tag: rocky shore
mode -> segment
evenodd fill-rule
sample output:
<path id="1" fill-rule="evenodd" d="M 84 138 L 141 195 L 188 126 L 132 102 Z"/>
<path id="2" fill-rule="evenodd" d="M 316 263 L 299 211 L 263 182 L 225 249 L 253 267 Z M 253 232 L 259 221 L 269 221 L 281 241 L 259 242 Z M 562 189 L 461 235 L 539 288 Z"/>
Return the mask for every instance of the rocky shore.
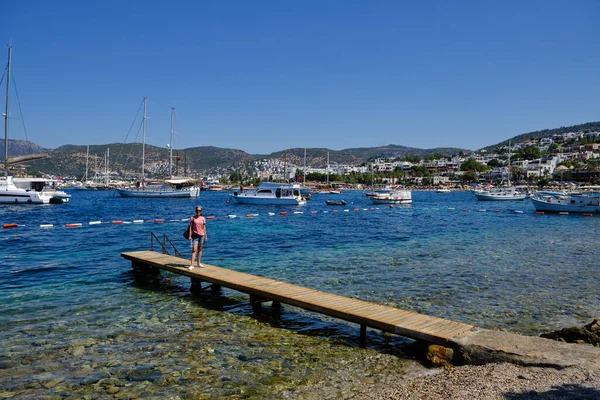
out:
<path id="1" fill-rule="evenodd" d="M 600 400 L 600 371 L 579 367 L 572 367 L 560 370 L 549 368 L 520 366 L 506 363 L 477 366 L 471 365 L 434 370 L 431 374 L 396 383 L 392 382 L 385 385 L 368 385 L 359 387 L 348 399 L 477 399 L 485 400 L 490 399 L 518 400 L 533 399 L 548 400 L 571 399 Z"/>
<path id="2" fill-rule="evenodd" d="M 351 395 L 347 396 L 348 399 L 506 399 L 514 400 L 531 399 L 553 400 L 566 399 L 600 399 L 600 363 L 594 362 L 573 362 L 573 366 L 562 368 L 517 365 L 513 363 L 493 363 L 482 365 L 467 365 L 456 367 L 449 366 L 431 371 L 431 373 L 409 379 L 384 384 L 359 386 Z M 596 320 L 582 327 L 568 328 L 540 336 L 566 343 L 576 343 L 582 346 L 600 346 L 600 321 Z M 573 354 L 574 359 L 578 356 Z"/>

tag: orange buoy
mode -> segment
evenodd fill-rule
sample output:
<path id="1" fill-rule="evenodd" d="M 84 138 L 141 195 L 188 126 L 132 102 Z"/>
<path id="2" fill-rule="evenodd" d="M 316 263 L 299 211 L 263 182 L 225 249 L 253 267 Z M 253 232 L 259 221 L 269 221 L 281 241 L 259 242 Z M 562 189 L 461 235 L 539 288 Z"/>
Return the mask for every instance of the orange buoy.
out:
<path id="1" fill-rule="evenodd" d="M 589 216 L 590 217 L 594 215 L 590 213 L 585 213 L 581 215 L 585 216 Z"/>
<path id="2" fill-rule="evenodd" d="M 312 211 L 309 213 L 313 214 L 317 214 L 317 211 Z"/>
<path id="3" fill-rule="evenodd" d="M 164 221 L 164 219 L 155 219 L 154 222 L 157 223 L 163 223 Z"/>
<path id="4" fill-rule="evenodd" d="M 80 223 L 69 223 L 65 224 L 65 227 L 80 227 L 83 225 Z"/>
<path id="5" fill-rule="evenodd" d="M 15 223 L 6 223 L 8 224 L 4 224 L 3 227 L 4 229 L 13 228 L 17 227 L 19 225 Z"/>
<path id="6" fill-rule="evenodd" d="M 284 216 L 289 214 L 287 213 L 289 212 L 282 211 L 284 212 L 280 212 L 280 215 Z"/>
<path id="7" fill-rule="evenodd" d="M 334 209 L 333 212 L 335 213 L 340 211 L 338 209 Z"/>
<path id="8" fill-rule="evenodd" d="M 254 214 L 247 214 L 246 216 L 247 218 L 251 218 L 254 217 Z"/>
<path id="9" fill-rule="evenodd" d="M 470 210 L 464 209 L 463 212 L 470 212 Z"/>
<path id="10" fill-rule="evenodd" d="M 121 220 L 114 220 L 113 219 L 112 224 L 121 224 L 124 222 Z"/>
<path id="11" fill-rule="evenodd" d="M 215 219 L 215 216 L 208 216 L 204 218 L 208 220 L 211 219 Z"/>
<path id="12" fill-rule="evenodd" d="M 357 212 L 359 211 L 359 208 L 354 208 L 354 211 Z"/>
<path id="13" fill-rule="evenodd" d="M 499 213 L 503 211 L 501 210 L 495 210 L 495 212 Z"/>
<path id="14" fill-rule="evenodd" d="M 542 211 L 536 211 L 536 214 L 542 215 L 545 213 Z"/>

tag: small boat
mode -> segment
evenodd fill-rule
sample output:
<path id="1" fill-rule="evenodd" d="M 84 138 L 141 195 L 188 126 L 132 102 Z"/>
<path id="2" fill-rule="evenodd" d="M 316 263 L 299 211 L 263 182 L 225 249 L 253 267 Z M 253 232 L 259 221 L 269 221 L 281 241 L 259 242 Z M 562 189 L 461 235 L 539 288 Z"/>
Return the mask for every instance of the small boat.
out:
<path id="1" fill-rule="evenodd" d="M 450 193 L 451 191 L 450 189 L 444 188 L 440 188 L 436 190 L 436 193 Z"/>
<path id="2" fill-rule="evenodd" d="M 576 194 L 561 192 L 540 191 L 532 194 L 530 198 L 537 212 L 554 212 L 559 213 L 563 212 L 584 213 L 600 213 L 600 192 L 585 192 Z"/>
<path id="3" fill-rule="evenodd" d="M 327 205 L 338 206 L 343 206 L 347 204 L 346 201 L 342 200 L 325 200 L 325 202 Z"/>
<path id="4" fill-rule="evenodd" d="M 387 185 L 382 188 L 373 190 L 364 194 L 368 197 L 372 197 L 383 194 L 387 194 L 392 193 L 395 189 L 392 185 Z"/>
<path id="5" fill-rule="evenodd" d="M 473 192 L 478 201 L 521 201 L 527 199 L 527 194 L 514 187 L 510 186 L 508 187 L 501 187 L 482 190 L 474 190 Z"/>
<path id="6" fill-rule="evenodd" d="M 398 189 L 388 193 L 376 194 L 369 197 L 374 204 L 412 204 L 412 194 L 410 190 Z"/>
<path id="7" fill-rule="evenodd" d="M 262 182 L 255 190 L 249 191 L 235 191 L 231 197 L 234 202 L 241 204 L 272 205 L 302 205 L 306 203 L 300 192 L 300 184 L 295 184 L 268 182 Z"/>

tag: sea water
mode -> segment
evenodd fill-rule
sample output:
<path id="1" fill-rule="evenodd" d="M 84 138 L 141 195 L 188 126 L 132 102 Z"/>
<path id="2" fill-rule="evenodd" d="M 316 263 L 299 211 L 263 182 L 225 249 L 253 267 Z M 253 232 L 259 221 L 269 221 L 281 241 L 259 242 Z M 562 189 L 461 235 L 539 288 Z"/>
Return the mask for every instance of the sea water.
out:
<path id="1" fill-rule="evenodd" d="M 208 238 L 202 262 L 351 297 L 479 326 L 530 335 L 587 322 L 600 314 L 600 276 L 597 272 L 600 249 L 594 240 L 600 233 L 600 218 L 577 215 L 536 215 L 530 202 L 477 202 L 470 192 L 437 193 L 413 191 L 413 205 L 373 205 L 362 191 L 345 191 L 341 195 L 317 194 L 306 205 L 294 207 L 230 205 L 228 192 L 203 192 L 199 199 L 125 199 L 113 192 L 73 191 L 70 204 L 39 206 L 3 206 L 0 210 L 0 224 L 17 223 L 19 227 L 0 231 L 0 397 L 34 399 L 51 398 L 341 398 L 358 382 L 383 382 L 422 373 L 422 367 L 407 355 L 410 340 L 369 329 L 366 349 L 358 348 L 359 326 L 287 306 L 277 313 L 268 309 L 255 316 L 245 294 L 225 289 L 220 295 L 191 296 L 189 278 L 165 273 L 152 280 L 135 279 L 130 262 L 120 257 L 120 252 L 150 249 L 152 232 L 162 239 L 165 234 L 187 258 L 190 254 L 189 242 L 181 236 L 196 205 L 201 204 L 207 217 Z M 325 199 L 345 199 L 347 206 L 327 206 Z M 64 227 L 79 222 L 82 227 Z"/>

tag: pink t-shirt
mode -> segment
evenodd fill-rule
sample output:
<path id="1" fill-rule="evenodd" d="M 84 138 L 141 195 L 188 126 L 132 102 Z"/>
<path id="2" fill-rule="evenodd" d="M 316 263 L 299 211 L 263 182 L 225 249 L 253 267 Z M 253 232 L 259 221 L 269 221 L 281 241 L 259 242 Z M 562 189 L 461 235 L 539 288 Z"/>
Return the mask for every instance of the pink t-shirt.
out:
<path id="1" fill-rule="evenodd" d="M 199 235 L 204 236 L 206 235 L 206 231 L 205 227 L 206 219 L 202 216 L 196 218 L 195 217 L 191 217 L 192 232 L 194 232 Z"/>

